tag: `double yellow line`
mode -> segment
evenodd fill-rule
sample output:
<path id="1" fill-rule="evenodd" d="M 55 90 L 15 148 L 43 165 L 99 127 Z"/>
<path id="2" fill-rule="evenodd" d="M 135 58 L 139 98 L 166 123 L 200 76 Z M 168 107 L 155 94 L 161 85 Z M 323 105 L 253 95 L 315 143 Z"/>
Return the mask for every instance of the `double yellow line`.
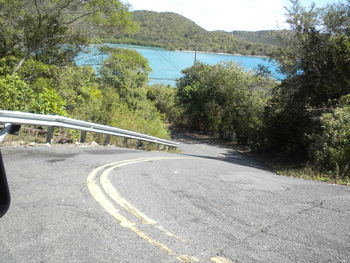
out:
<path id="1" fill-rule="evenodd" d="M 122 215 L 120 213 L 116 205 L 126 210 L 130 214 L 134 216 L 143 224 L 151 225 L 168 236 L 178 241 L 185 243 L 186 241 L 165 229 L 154 220 L 150 218 L 135 207 L 122 197 L 114 187 L 108 178 L 109 174 L 115 169 L 123 166 L 145 162 L 163 160 L 195 159 L 196 158 L 180 157 L 153 157 L 149 158 L 130 159 L 107 164 L 94 169 L 88 176 L 87 181 L 88 189 L 94 198 L 109 214 L 115 218 L 120 225 L 130 230 L 149 243 L 170 255 L 175 257 L 180 262 L 186 263 L 199 262 L 196 257 L 183 254 L 178 254 L 174 252 L 174 250 L 147 235 L 146 233 L 137 227 L 136 223 Z M 231 263 L 231 261 L 222 257 L 214 257 L 209 260 L 216 263 Z"/>

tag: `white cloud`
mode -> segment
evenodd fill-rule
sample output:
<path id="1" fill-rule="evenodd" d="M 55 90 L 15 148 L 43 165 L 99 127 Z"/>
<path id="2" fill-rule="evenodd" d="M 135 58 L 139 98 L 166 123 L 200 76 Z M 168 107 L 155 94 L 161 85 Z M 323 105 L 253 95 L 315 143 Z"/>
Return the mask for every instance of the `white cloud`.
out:
<path id="1" fill-rule="evenodd" d="M 192 20 L 202 27 L 208 30 L 224 30 L 228 31 L 237 30 L 258 30 L 271 29 L 286 28 L 285 19 L 285 11 L 284 7 L 290 5 L 290 0 L 121 0 L 131 4 L 133 10 L 151 10 L 161 12 L 174 12 L 182 15 Z M 333 2 L 337 2 L 340 0 L 301 0 L 302 4 L 308 5 L 312 2 L 317 2 L 318 6 Z"/>
<path id="2" fill-rule="evenodd" d="M 272 0 L 268 1 L 254 0 L 215 0 L 215 6 L 220 6 L 220 9 L 213 9 L 213 2 L 207 2 L 206 10 L 209 12 L 204 16 L 201 14 L 197 14 L 196 21 L 202 26 L 209 30 L 222 29 L 227 31 L 238 30 L 252 30 L 273 29 L 277 27 L 277 24 L 283 20 L 283 5 L 282 0 Z"/>

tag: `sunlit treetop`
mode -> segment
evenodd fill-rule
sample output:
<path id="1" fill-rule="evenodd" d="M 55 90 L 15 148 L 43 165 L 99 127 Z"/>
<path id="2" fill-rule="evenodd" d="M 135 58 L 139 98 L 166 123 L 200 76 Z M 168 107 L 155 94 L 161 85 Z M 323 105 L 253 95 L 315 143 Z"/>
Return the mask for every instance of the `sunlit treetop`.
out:
<path id="1" fill-rule="evenodd" d="M 92 38 L 101 37 L 107 34 L 113 35 L 130 30 L 135 28 L 129 12 L 129 7 L 118 0 L 50 0 L 0 0 L 0 25 L 1 29 L 0 36 L 0 57 L 12 55 L 21 58 L 13 70 L 17 71 L 21 66 L 25 60 L 34 55 L 40 57 L 41 54 L 46 54 L 45 58 L 39 58 L 46 60 L 47 63 L 51 63 L 55 60 L 54 52 L 60 53 L 59 49 L 64 44 L 70 52 L 73 47 L 76 48 L 87 43 Z M 47 56 L 51 53 L 53 56 Z"/>

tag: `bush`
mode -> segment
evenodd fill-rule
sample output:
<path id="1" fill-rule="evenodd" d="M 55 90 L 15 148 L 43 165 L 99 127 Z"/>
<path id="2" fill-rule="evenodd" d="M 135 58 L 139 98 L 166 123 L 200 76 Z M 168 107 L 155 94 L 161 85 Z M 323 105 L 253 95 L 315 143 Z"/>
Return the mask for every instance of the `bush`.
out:
<path id="1" fill-rule="evenodd" d="M 37 84 L 30 85 L 25 81 L 20 78 L 17 74 L 12 74 L 10 75 L 5 75 L 4 77 L 0 77 L 0 109 L 6 110 L 30 112 L 42 114 L 52 114 L 67 115 L 64 107 L 64 101 L 60 98 L 56 92 L 47 82 L 42 80 L 38 80 Z"/>
<path id="2" fill-rule="evenodd" d="M 21 80 L 17 74 L 12 74 L 10 75 L 0 76 L 0 109 L 4 110 L 23 111 L 29 111 L 31 107 L 31 103 L 33 99 L 34 95 L 33 91 L 28 85 L 25 81 Z"/>
<path id="3" fill-rule="evenodd" d="M 315 143 L 311 145 L 310 150 L 311 155 L 316 165 L 332 174 L 330 175 L 336 179 L 343 179 L 346 177 L 350 178 L 350 94 L 341 99 L 342 103 L 331 113 L 326 113 L 321 116 L 322 129 L 322 133 L 314 137 Z"/>
<path id="4" fill-rule="evenodd" d="M 170 86 L 166 86 L 162 84 L 155 84 L 147 88 L 147 99 L 155 103 L 155 107 L 156 106 L 160 113 L 165 114 L 167 122 L 174 124 L 181 124 L 181 109 L 176 103 L 175 96 L 176 98 L 176 89 Z"/>
<path id="5" fill-rule="evenodd" d="M 238 65 L 231 63 L 218 64 L 212 66 L 198 63 L 193 66 L 183 71 L 184 76 L 178 80 L 177 98 L 181 107 L 183 107 L 185 117 L 188 124 L 191 128 L 206 132 L 210 132 L 224 139 L 236 139 L 238 143 L 245 144 L 252 146 L 257 147 L 261 140 L 261 135 L 264 129 L 263 117 L 264 113 L 264 109 L 267 104 L 271 90 L 277 82 L 266 77 L 245 72 Z"/>

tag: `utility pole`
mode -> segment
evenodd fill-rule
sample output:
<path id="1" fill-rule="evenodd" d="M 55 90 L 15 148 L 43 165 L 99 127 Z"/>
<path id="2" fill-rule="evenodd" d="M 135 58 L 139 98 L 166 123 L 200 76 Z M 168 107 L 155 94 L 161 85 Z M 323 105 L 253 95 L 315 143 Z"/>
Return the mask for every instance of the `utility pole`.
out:
<path id="1" fill-rule="evenodd" d="M 194 64 L 195 65 L 197 61 L 197 50 L 195 50 Z"/>

